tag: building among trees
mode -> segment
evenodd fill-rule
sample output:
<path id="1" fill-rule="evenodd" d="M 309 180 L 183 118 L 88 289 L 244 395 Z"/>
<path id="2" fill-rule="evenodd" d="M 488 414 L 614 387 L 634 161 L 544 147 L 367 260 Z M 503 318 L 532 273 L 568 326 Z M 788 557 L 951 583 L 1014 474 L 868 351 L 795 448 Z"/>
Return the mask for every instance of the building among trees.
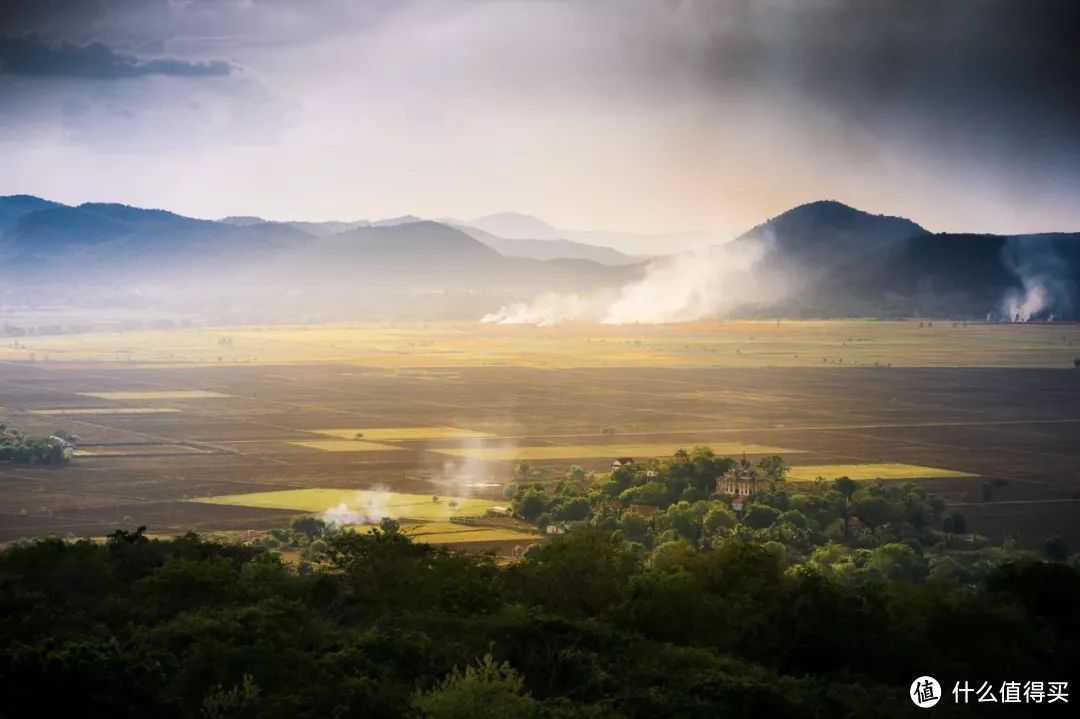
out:
<path id="1" fill-rule="evenodd" d="M 728 496 L 733 498 L 732 507 L 739 511 L 746 499 L 755 495 L 767 492 L 770 486 L 769 480 L 760 474 L 756 467 L 750 462 L 744 453 L 740 461 L 734 467 L 723 474 L 717 481 L 716 494 Z"/>

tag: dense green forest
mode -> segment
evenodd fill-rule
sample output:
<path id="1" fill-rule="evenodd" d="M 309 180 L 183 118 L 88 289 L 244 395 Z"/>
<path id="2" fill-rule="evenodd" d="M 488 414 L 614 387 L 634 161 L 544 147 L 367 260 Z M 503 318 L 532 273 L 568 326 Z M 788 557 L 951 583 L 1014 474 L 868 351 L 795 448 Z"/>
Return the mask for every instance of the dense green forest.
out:
<path id="1" fill-rule="evenodd" d="M 190 534 L 169 540 L 151 539 L 143 530 L 114 532 L 105 541 L 49 539 L 13 543 L 0 552 L 0 684 L 6 689 L 0 716 L 57 715 L 188 717 L 492 717 L 901 716 L 920 711 L 906 696 L 914 677 L 937 676 L 946 694 L 956 682 L 1067 681 L 1080 662 L 1080 571 L 1060 540 L 1048 542 L 1043 553 L 1021 550 L 1013 539 L 999 545 L 967 532 L 965 518 L 915 484 L 839 480 L 788 484 L 780 457 L 765 457 L 752 468 L 762 490 L 740 503 L 716 493 L 717 478 L 738 464 L 698 448 L 594 476 L 575 466 L 555 477 L 523 464 L 507 494 L 516 517 L 556 531 L 512 562 L 492 554 L 464 553 L 414 542 L 406 526 L 387 518 L 370 534 L 332 526 L 308 515 L 245 544 L 224 543 Z M 944 701 L 934 709 L 939 715 L 983 715 L 985 705 Z M 1044 716 L 1062 709 L 1058 704 L 1010 706 L 1009 716 Z"/>
<path id="2" fill-rule="evenodd" d="M 1026 538 L 1044 546 L 1043 554 L 1023 550 L 1018 536 L 997 545 L 968 530 L 966 517 L 916 483 L 895 481 L 855 481 L 848 478 L 786 483 L 787 466 L 781 456 L 764 456 L 751 468 L 760 481 L 740 509 L 733 506 L 733 498 L 717 491 L 717 478 L 740 464 L 733 458 L 716 455 L 709 447 L 696 447 L 665 459 L 651 459 L 622 466 L 607 474 L 591 475 L 577 465 L 556 478 L 523 462 L 517 470 L 521 481 L 506 488 L 514 515 L 543 529 L 553 527 L 559 532 L 589 529 L 612 533 L 640 551 L 659 555 L 691 549 L 707 551 L 726 539 L 737 538 L 775 554 L 784 566 L 804 565 L 841 582 L 862 582 L 874 579 L 948 579 L 971 585 L 1002 564 L 1045 557 L 1066 562 L 1070 550 L 1058 536 Z M 1006 483 L 1002 480 L 989 480 L 982 487 L 983 500 L 990 503 Z"/>
<path id="3" fill-rule="evenodd" d="M 57 715 L 188 717 L 498 717 L 891 716 L 917 711 L 905 696 L 912 678 L 930 673 L 948 687 L 955 680 L 1062 679 L 1080 661 L 1080 574 L 1066 564 L 1031 560 L 999 566 L 974 586 L 936 578 L 845 581 L 810 564 L 789 565 L 772 548 L 731 536 L 702 551 L 682 542 L 648 551 L 614 533 L 585 529 L 550 539 L 517 562 L 502 566 L 492 555 L 459 553 L 418 543 L 393 529 L 371 533 L 328 532 L 321 562 L 299 573 L 270 550 L 207 541 L 193 534 L 170 540 L 148 539 L 142 531 L 117 531 L 104 542 L 45 539 L 9 546 L 0 553 L 0 678 L 4 716 Z"/>

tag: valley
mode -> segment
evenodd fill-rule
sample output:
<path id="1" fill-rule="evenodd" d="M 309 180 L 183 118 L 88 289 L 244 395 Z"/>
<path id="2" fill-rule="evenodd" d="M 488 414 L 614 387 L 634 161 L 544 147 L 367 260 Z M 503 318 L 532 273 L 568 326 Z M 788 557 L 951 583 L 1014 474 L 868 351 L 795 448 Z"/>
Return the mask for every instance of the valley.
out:
<path id="1" fill-rule="evenodd" d="M 1080 338 L 1077 325 L 844 322 L 731 322 L 692 325 L 535 327 L 451 324 L 301 328 L 245 327 L 21 337 L 19 350 L 5 348 L 0 366 L 0 419 L 33 434 L 63 429 L 79 437 L 75 458 L 63 467 L 0 466 L 0 540 L 45 535 L 102 536 L 118 526 L 145 524 L 154 534 L 255 530 L 287 525 L 293 515 L 337 506 L 242 500 L 245 494 L 313 491 L 346 493 L 372 489 L 504 504 L 503 486 L 515 479 L 521 459 L 540 469 L 578 465 L 603 474 L 616 456 L 668 456 L 676 449 L 710 444 L 719 454 L 782 454 L 792 467 L 789 481 L 813 481 L 817 476 L 914 480 L 963 509 L 973 530 L 1000 540 L 1014 533 L 1032 547 L 1053 533 L 1080 542 L 1080 446 L 1073 440 L 1080 420 L 1080 373 L 1071 366 Z M 983 486 L 996 479 L 1001 487 L 986 501 Z M 505 548 L 521 542 L 504 537 L 492 545 Z"/>

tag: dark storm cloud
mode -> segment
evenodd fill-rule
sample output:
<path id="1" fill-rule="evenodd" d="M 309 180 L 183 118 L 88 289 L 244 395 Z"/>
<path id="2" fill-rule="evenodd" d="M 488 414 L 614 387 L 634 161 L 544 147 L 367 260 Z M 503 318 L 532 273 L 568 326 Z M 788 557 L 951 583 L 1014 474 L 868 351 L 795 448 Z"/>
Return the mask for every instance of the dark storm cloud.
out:
<path id="1" fill-rule="evenodd" d="M 973 0 L 968 2 L 935 0 L 790 0 L 767 3 L 744 0 L 739 3 L 684 3 L 680 8 L 707 30 L 696 67 L 708 90 L 719 91 L 732 84 L 751 85 L 765 92 L 793 92 L 814 100 L 852 121 L 903 127 L 937 138 L 955 133 L 972 140 L 1061 144 L 1076 149 L 1080 127 L 1080 3 L 1073 0 Z"/>
<path id="2" fill-rule="evenodd" d="M 53 76 L 104 79 L 130 78 L 152 75 L 162 75 L 188 77 L 219 77 L 228 75 L 235 69 L 230 63 L 219 60 L 198 62 L 169 58 L 144 59 L 118 52 L 101 42 L 78 45 L 66 42 L 53 45 L 34 35 L 18 36 L 0 35 L 0 73 L 4 74 L 43 77 Z"/>
<path id="3" fill-rule="evenodd" d="M 121 3 L 104 0 L 10 0 L 0 3 L 0 26 L 10 33 L 52 33 L 74 25 L 86 25 Z"/>
<path id="4" fill-rule="evenodd" d="M 112 177 L 134 197 L 197 199 L 204 213 L 231 212 L 225 201 L 247 186 L 253 213 L 298 201 L 288 179 L 302 171 L 315 188 L 306 211 L 328 216 L 364 195 L 376 214 L 489 212 L 511 206 L 549 214 L 564 225 L 666 228 L 669 215 L 686 218 L 685 225 L 735 232 L 794 204 L 828 196 L 890 213 L 912 215 L 932 228 L 1021 232 L 1076 226 L 1080 220 L 1080 0 L 14 0 L 0 2 L 0 117 L 5 182 L 14 192 L 44 181 L 42 156 L 52 152 L 76 169 L 55 185 L 91 188 L 75 150 L 129 152 L 135 159 L 166 151 L 200 186 L 186 195 L 164 182 L 153 189 L 136 159 Z M 470 182 L 448 181 L 463 163 L 482 168 Z M 354 167 L 372 162 L 381 181 L 355 180 Z M 135 77 L 153 73 L 181 77 L 94 82 L 93 77 Z M 222 185 L 211 192 L 210 166 Z M 194 130 L 205 152 L 191 150 Z M 183 77 L 225 75 L 230 77 L 191 81 Z"/>

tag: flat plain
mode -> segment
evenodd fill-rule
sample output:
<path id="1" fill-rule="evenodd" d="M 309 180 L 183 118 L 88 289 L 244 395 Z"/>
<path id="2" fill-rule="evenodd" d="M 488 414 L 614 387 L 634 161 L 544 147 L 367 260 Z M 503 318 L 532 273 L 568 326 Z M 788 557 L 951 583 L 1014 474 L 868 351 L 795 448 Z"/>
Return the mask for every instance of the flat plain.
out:
<path id="1" fill-rule="evenodd" d="M 778 451 L 803 474 L 820 472 L 910 478 L 959 506 L 974 530 L 1000 538 L 1015 532 L 1032 545 L 1055 533 L 1080 544 L 1080 373 L 1072 365 L 1080 350 L 1080 325 L 1016 325 L 863 321 L 817 322 L 695 322 L 683 325 L 528 327 L 434 323 L 427 325 L 185 329 L 23 337 L 0 350 L 0 420 L 29 433 L 49 433 L 59 428 L 78 435 L 81 453 L 66 467 L 0 466 L 0 541 L 46 534 L 100 536 L 118 527 L 146 524 L 153 533 L 255 529 L 285 525 L 297 508 L 203 501 L 212 497 L 314 489 L 346 492 L 384 487 L 392 491 L 503 502 L 502 485 L 513 480 L 519 458 L 538 466 L 579 464 L 605 472 L 615 456 L 643 457 L 706 443 L 726 452 Z M 990 502 L 981 497 L 984 483 L 1004 479 Z"/>

